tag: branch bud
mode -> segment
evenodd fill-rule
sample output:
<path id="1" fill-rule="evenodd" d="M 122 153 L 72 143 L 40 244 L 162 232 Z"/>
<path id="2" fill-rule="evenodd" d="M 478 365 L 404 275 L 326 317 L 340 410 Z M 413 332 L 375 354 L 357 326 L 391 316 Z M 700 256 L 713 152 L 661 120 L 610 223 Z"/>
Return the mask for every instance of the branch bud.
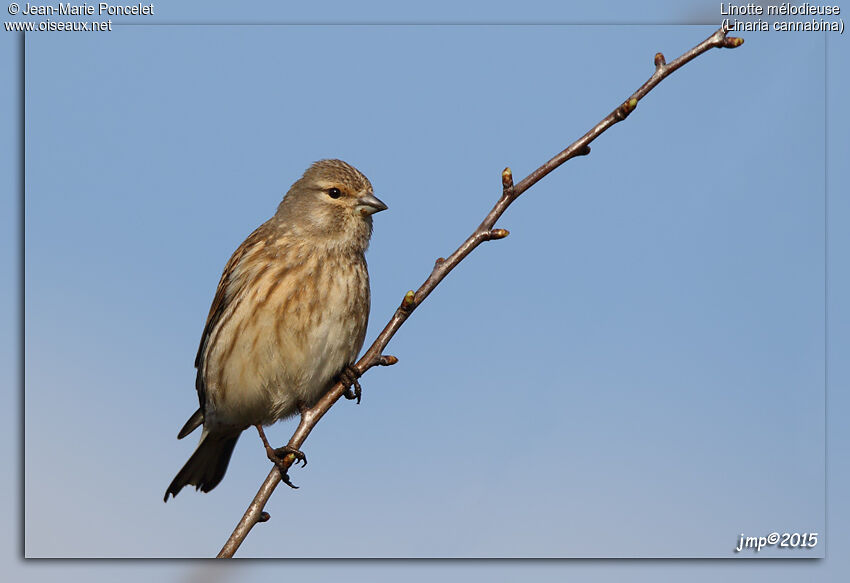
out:
<path id="1" fill-rule="evenodd" d="M 263 511 L 260 515 L 257 520 L 258 523 L 262 523 L 266 522 L 270 520 L 270 514 L 267 512 Z"/>
<path id="2" fill-rule="evenodd" d="M 725 48 L 736 48 L 744 43 L 744 39 L 739 37 L 726 37 L 723 41 L 722 46 Z"/>
<path id="3" fill-rule="evenodd" d="M 378 360 L 378 365 L 383 366 L 391 366 L 398 363 L 399 359 L 392 355 L 382 355 Z"/>
<path id="4" fill-rule="evenodd" d="M 636 107 L 638 102 L 636 98 L 632 97 L 627 101 L 622 104 L 615 112 L 618 120 L 622 120 L 626 118 Z"/>
<path id="5" fill-rule="evenodd" d="M 499 228 L 498 229 L 494 229 L 489 232 L 489 239 L 492 240 L 503 239 L 509 235 L 509 231 L 505 229 Z"/>
<path id="6" fill-rule="evenodd" d="M 412 310 L 415 306 L 415 293 L 413 290 L 409 290 L 405 295 L 401 304 L 401 308 L 407 310 Z"/>
<path id="7" fill-rule="evenodd" d="M 502 185 L 505 190 L 512 188 L 514 183 L 513 182 L 512 172 L 510 167 L 506 167 L 502 172 Z"/>
<path id="8" fill-rule="evenodd" d="M 666 60 L 664 56 L 661 52 L 659 52 L 655 54 L 654 61 L 656 68 L 660 68 L 666 65 Z"/>

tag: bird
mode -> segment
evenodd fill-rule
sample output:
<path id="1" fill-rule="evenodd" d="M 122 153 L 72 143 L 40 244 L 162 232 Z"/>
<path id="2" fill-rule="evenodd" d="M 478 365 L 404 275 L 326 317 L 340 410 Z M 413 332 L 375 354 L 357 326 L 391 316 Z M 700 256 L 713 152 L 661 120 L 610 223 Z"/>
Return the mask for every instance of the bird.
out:
<path id="1" fill-rule="evenodd" d="M 279 466 L 285 482 L 291 486 L 281 457 L 290 453 L 306 464 L 306 456 L 295 448 L 271 449 L 262 428 L 302 412 L 314 405 L 340 378 L 347 384 L 346 398 L 361 398 L 353 364 L 364 342 L 370 309 L 370 284 L 365 255 L 372 233 L 372 215 L 388 208 L 374 193 L 369 179 L 353 166 L 339 159 L 323 159 L 312 164 L 286 193 L 273 216 L 251 233 L 226 263 L 206 320 L 195 361 L 198 406 L 178 434 L 178 440 L 203 427 L 197 448 L 166 490 L 164 500 L 176 496 L 185 485 L 207 493 L 221 482 L 241 432 L 255 425 L 270 459 Z"/>

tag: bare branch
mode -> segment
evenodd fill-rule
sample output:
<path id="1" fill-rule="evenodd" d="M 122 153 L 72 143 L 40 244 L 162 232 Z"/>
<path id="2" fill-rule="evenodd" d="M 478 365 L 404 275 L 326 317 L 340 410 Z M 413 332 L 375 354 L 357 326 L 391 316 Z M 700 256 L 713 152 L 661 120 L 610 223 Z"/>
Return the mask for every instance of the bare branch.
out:
<path id="1" fill-rule="evenodd" d="M 555 169 L 571 158 L 589 154 L 591 142 L 612 126 L 625 119 L 637 106 L 638 102 L 665 78 L 691 60 L 713 48 L 735 48 L 743 44 L 743 38 L 727 37 L 727 30 L 722 27 L 705 40 L 670 63 L 658 52 L 654 58 L 655 70 L 651 77 L 627 99 L 584 135 L 515 185 L 510 168 L 505 168 L 502 174 L 502 195 L 476 230 L 447 258 L 438 258 L 429 276 L 417 290 L 407 292 L 390 320 L 366 352 L 353 367 L 361 375 L 374 366 L 390 366 L 399 361 L 396 357 L 381 354 L 391 339 L 413 312 L 452 270 L 482 242 L 505 238 L 510 233 L 504 229 L 494 229 L 495 224 L 508 207 L 522 194 Z M 218 558 L 231 558 L 255 524 L 269 520 L 269 514 L 262 510 L 281 479 L 281 474 L 277 467 L 273 467 L 235 529 L 219 553 Z M 290 447 L 299 449 L 319 420 L 344 394 L 347 388 L 339 382 L 312 407 L 302 414 L 301 421 L 288 443 Z M 288 468 L 295 458 L 290 455 L 285 460 Z"/>

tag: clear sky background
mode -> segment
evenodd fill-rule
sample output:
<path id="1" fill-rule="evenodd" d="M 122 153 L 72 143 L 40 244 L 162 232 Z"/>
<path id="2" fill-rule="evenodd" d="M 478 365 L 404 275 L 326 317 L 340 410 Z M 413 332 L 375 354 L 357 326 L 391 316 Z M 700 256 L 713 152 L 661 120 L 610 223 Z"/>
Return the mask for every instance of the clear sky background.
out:
<path id="1" fill-rule="evenodd" d="M 175 434 L 197 405 L 192 361 L 223 264 L 245 236 L 271 214 L 288 187 L 314 159 L 340 157 L 362 169 L 390 210 L 377 215 L 369 259 L 373 297 L 368 343 L 384 325 L 406 290 L 419 287 L 438 256 L 448 255 L 482 219 L 500 193 L 500 170 L 509 164 L 518 180 L 598 122 L 651 74 L 656 50 L 671 60 L 712 33 L 719 23 L 719 3 L 565 6 L 432 3 L 412 9 L 377 3 L 357 11 L 345 4 L 304 7 L 185 2 L 106 33 L 30 33 L 26 39 L 25 397 L 18 396 L 20 189 L 19 89 L 10 81 L 1 93 L 11 121 L 4 143 L 7 286 L 3 286 L 4 349 L 10 405 L 5 410 L 9 528 L 2 531 L 15 580 L 243 581 L 285 576 L 307 580 L 542 579 L 623 580 L 838 580 L 847 575 L 847 414 L 848 288 L 847 113 L 840 108 L 848 89 L 846 39 L 833 33 L 744 33 L 743 48 L 711 51 L 664 81 L 629 118 L 594 142 L 592 155 L 569 162 L 520 198 L 498 224 L 512 235 L 477 249 L 432 295 L 389 344 L 400 364 L 365 375 L 363 403 L 339 402 L 303 445 L 311 464 L 290 474 L 300 490 L 278 489 L 267 508 L 273 520 L 254 529 L 238 557 L 545 557 L 750 558 L 733 552 L 741 533 L 818 532 L 821 542 L 814 550 L 763 549 L 757 557 L 828 557 L 823 561 L 249 563 L 227 568 L 192 562 L 23 562 L 20 557 L 206 557 L 216 554 L 270 468 L 260 443 L 252 431 L 241 438 L 224 482 L 209 495 L 188 490 L 164 505 L 163 490 L 195 447 L 196 435 L 178 442 Z M 2 33 L 7 79 L 19 81 L 20 35 Z M 283 445 L 295 427 L 292 421 L 270 429 L 272 441 Z"/>

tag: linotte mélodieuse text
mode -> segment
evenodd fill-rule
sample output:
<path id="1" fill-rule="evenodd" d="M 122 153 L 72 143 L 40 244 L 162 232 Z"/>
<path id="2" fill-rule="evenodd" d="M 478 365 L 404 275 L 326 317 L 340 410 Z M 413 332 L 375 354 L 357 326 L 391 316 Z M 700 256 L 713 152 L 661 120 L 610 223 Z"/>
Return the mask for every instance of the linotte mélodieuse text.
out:
<path id="1" fill-rule="evenodd" d="M 832 5 L 821 5 L 806 3 L 799 4 L 789 2 L 765 6 L 754 3 L 741 4 L 721 3 L 721 15 L 725 17 L 732 16 L 743 16 L 794 17 L 796 20 L 775 20 L 771 22 L 759 19 L 753 20 L 739 20 L 735 18 L 724 18 L 723 25 L 730 31 L 742 32 L 755 31 L 767 31 L 771 30 L 784 32 L 804 31 L 808 32 L 831 31 L 843 33 L 844 26 L 843 19 L 829 20 L 820 17 L 833 17 L 840 16 L 840 6 Z"/>
<path id="2" fill-rule="evenodd" d="M 19 13 L 25 15 L 35 15 L 92 16 L 96 15 L 101 16 L 107 15 L 112 16 L 125 16 L 154 15 L 154 4 L 115 5 L 104 2 L 93 4 L 86 3 L 74 4 L 70 3 L 58 3 L 54 5 L 34 5 L 26 2 L 24 9 Z"/>

